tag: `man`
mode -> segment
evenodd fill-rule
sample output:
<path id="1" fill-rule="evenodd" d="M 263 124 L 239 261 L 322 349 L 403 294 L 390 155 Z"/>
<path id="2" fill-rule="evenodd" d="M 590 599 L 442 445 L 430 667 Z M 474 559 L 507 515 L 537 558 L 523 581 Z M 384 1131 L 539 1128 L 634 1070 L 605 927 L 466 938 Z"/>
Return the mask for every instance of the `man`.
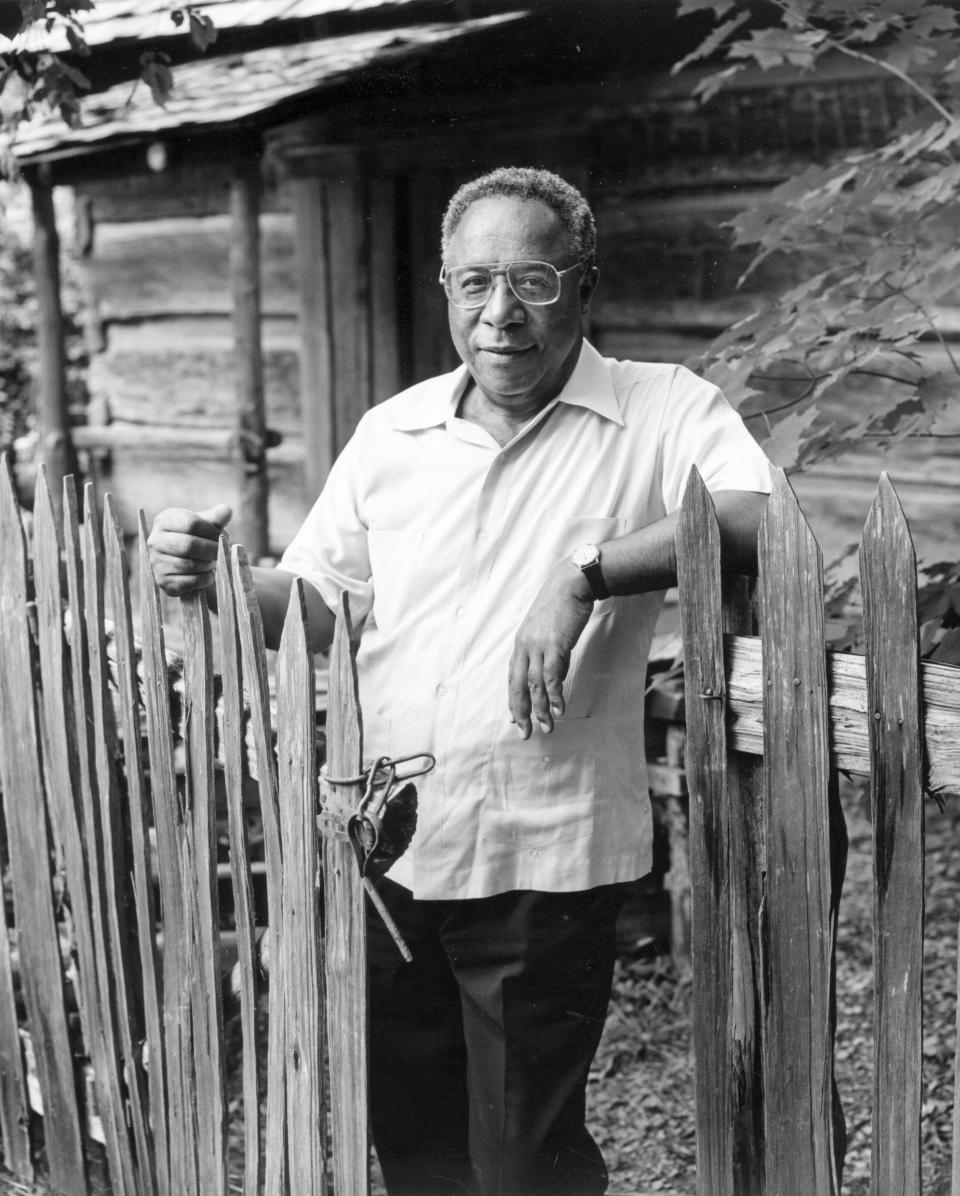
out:
<path id="1" fill-rule="evenodd" d="M 680 367 L 604 360 L 583 338 L 581 324 L 598 284 L 594 219 L 581 194 L 549 172 L 508 167 L 467 184 L 452 198 L 443 222 L 443 282 L 460 370 L 415 386 L 365 414 L 278 570 L 255 572 L 269 642 L 278 640 L 293 575 L 306 578 L 313 646 L 329 644 L 337 595 L 345 590 L 363 630 L 358 655 L 367 756 L 434 753 L 438 767 L 419 781 L 419 824 L 413 844 L 382 884 L 382 892 L 414 955 L 405 965 L 376 918 L 369 923 L 372 1123 L 375 1143 L 391 1196 L 591 1196 L 607 1188 L 604 1162 L 585 1126 L 585 1086 L 609 1000 L 620 887 L 650 870 L 652 838 L 642 737 L 645 666 L 663 589 L 675 581 L 675 514 L 691 464 L 714 492 L 728 568 L 750 569 L 769 476 L 766 460 L 719 392 Z M 157 575 L 170 594 L 211 586 L 216 534 L 230 516 L 226 507 L 199 514 L 176 510 L 159 515 L 150 538 Z"/>

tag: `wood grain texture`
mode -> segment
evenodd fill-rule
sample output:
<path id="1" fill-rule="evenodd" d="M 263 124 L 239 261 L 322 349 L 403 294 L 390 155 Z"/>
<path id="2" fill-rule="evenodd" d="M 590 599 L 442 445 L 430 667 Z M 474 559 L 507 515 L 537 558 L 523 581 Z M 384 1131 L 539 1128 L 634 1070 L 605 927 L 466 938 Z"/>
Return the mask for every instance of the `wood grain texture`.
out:
<path id="1" fill-rule="evenodd" d="M 191 1009 L 193 1028 L 193 1065 L 195 1070 L 198 1174 L 201 1196 L 225 1196 L 227 1189 L 226 1130 L 226 1104 L 223 1069 L 223 1017 L 220 976 L 219 916 L 216 864 L 216 830 L 213 735 L 214 715 L 212 646 L 210 622 L 206 596 L 200 592 L 181 600 L 184 649 L 185 711 L 183 737 L 186 760 L 185 777 L 185 837 L 181 845 L 189 864 L 185 870 L 185 903 L 193 903 L 188 912 L 193 934 L 186 940 L 193 948 L 188 964 L 191 980 Z"/>
<path id="2" fill-rule="evenodd" d="M 96 790 L 99 806 L 100 859 L 105 885 L 106 938 L 108 949 L 105 989 L 114 1009 L 130 1124 L 136 1148 L 134 1162 L 139 1189 L 147 1196 L 155 1191 L 151 1142 L 146 1105 L 146 1078 L 136 1045 L 143 1037 L 139 995 L 134 984 L 129 916 L 133 896 L 127 884 L 130 866 L 116 767 L 118 755 L 114 708 L 108 688 L 104 632 L 105 618 L 105 558 L 93 487 L 90 483 L 85 488 L 85 515 L 81 536 L 84 589 L 84 619 L 86 626 L 91 708 L 95 748 Z"/>
<path id="3" fill-rule="evenodd" d="M 98 1102 L 104 1103 L 110 1098 L 106 1082 L 105 1031 L 102 1025 L 89 877 L 79 787 L 79 768 L 70 676 L 70 661 L 64 634 L 64 604 L 59 525 L 48 488 L 45 469 L 40 469 L 34 495 L 34 535 L 33 554 L 44 733 L 44 750 L 47 796 L 51 811 L 51 827 L 63 858 L 67 884 L 67 897 L 73 922 L 77 956 L 76 986 L 83 1038 L 94 1069 L 94 1085 Z"/>
<path id="4" fill-rule="evenodd" d="M 235 593 L 243 672 L 250 709 L 250 733 L 254 741 L 259 779 L 260 804 L 263 827 L 269 925 L 282 925 L 282 899 L 284 864 L 281 836 L 276 757 L 274 751 L 265 641 L 261 614 L 246 554 L 242 547 L 235 545 L 231 551 L 231 564 Z M 287 1136 L 285 1091 L 282 1083 L 271 1083 L 268 1078 L 265 1147 L 265 1190 L 268 1196 L 285 1196 L 287 1189 Z M 283 1007 L 285 982 L 282 953 L 277 951 L 271 965 L 269 988 L 268 1077 L 283 1076 L 285 1052 Z"/>
<path id="5" fill-rule="evenodd" d="M 325 913 L 325 965 L 327 1012 L 327 1035 L 331 1084 L 332 1149 L 338 1176 L 338 1196 L 367 1196 L 369 1186 L 368 1163 L 366 949 L 363 888 L 350 842 L 334 834 L 323 835 L 323 870 Z M 345 778 L 359 775 L 362 765 L 362 730 L 348 597 L 342 594 L 330 654 L 330 694 L 327 724 L 327 777 Z M 360 797 L 360 785 L 332 785 L 327 813 L 341 820 L 353 813 Z"/>
<path id="6" fill-rule="evenodd" d="M 0 721 L 4 748 L 0 769 L 23 992 L 47 1127 L 57 1127 L 57 1133 L 48 1135 L 47 1160 L 52 1185 L 69 1196 L 85 1193 L 83 1146 L 65 1004 L 64 982 L 49 865 L 51 846 L 48 834 L 36 700 L 35 670 L 28 619 L 28 573 L 26 549 L 12 475 L 5 457 L 0 472 L 0 659 Z"/>
<path id="7" fill-rule="evenodd" d="M 79 804 L 92 920 L 99 1021 L 104 1046 L 99 1058 L 103 1071 L 95 1077 L 111 1176 L 129 1184 L 134 1183 L 134 1162 L 123 1105 L 120 1041 L 110 983 L 109 928 L 96 761 L 97 754 L 88 644 L 88 627 L 84 615 L 86 600 L 77 492 L 72 477 L 64 480 L 62 491 L 63 542 L 70 624 L 69 639 L 74 729 L 77 752 L 79 787 L 75 789 Z"/>
<path id="8" fill-rule="evenodd" d="M 164 932 L 162 953 L 164 1064 L 167 1088 L 168 1159 L 169 1195 L 198 1196 L 191 1074 L 184 1072 L 184 1057 L 188 1057 L 191 1032 L 189 973 L 184 969 L 182 944 L 187 937 L 180 840 L 185 813 L 177 783 L 161 606 L 147 547 L 147 527 L 141 510 L 138 559 L 143 643 L 142 659 L 152 807 L 156 834 L 160 900 Z"/>
<path id="9" fill-rule="evenodd" d="M 832 943 L 829 832 L 829 733 L 820 552 L 782 471 L 777 470 L 759 534 L 759 587 L 765 683 L 764 718 L 764 766 L 767 801 L 765 934 L 764 1079 L 767 1184 L 781 1196 L 835 1195 L 832 1115 L 833 1063 L 830 1008 Z"/>
<path id="10" fill-rule="evenodd" d="M 860 549 L 860 571 L 863 600 L 871 764 L 870 784 L 874 845 L 874 1082 L 871 1189 L 874 1196 L 919 1196 L 921 1188 L 922 992 L 924 889 L 923 782 L 916 569 L 915 553 L 901 506 L 885 473 L 865 526 Z"/>
<path id="11" fill-rule="evenodd" d="M 246 758 L 241 651 L 228 537 L 224 533 L 220 540 L 216 574 L 220 656 L 223 684 L 223 752 L 230 854 L 229 865 L 232 885 L 240 985 L 239 995 L 242 1049 L 244 1135 L 244 1196 L 258 1196 L 261 1154 L 259 1121 L 260 1087 L 258 1071 L 256 1014 L 259 968 L 255 955 L 254 936 L 254 911 L 248 839 L 243 793 Z"/>
<path id="12" fill-rule="evenodd" d="M 105 498 L 103 532 L 106 590 L 111 602 L 115 635 L 117 696 L 119 705 L 123 768 L 139 965 L 137 991 L 140 1019 L 149 1052 L 149 1070 L 145 1075 L 138 1054 L 132 1062 L 139 1088 L 145 1087 L 149 1105 L 149 1118 L 141 1106 L 139 1123 L 134 1124 L 143 1192 L 168 1189 L 170 1183 L 166 1174 L 166 1101 L 163 1056 L 159 964 L 156 936 L 158 922 L 154 891 L 149 833 L 151 814 L 147 795 L 142 747 L 141 710 L 137 666 L 138 652 L 134 637 L 127 564 L 121 531 L 109 495 Z M 154 1146 L 154 1138 L 164 1145 L 158 1152 Z"/>
<path id="13" fill-rule="evenodd" d="M 323 987 L 318 879 L 317 782 L 314 666 L 308 643 L 302 582 L 298 578 L 293 585 L 277 659 L 277 687 L 278 777 L 285 870 L 283 887 L 281 935 L 277 944 L 284 959 L 285 1082 L 289 1145 L 288 1173 L 291 1192 L 326 1193 L 326 1109 L 323 1067 Z"/>
<path id="14" fill-rule="evenodd" d="M 329 257 L 328 240 L 327 184 L 320 178 L 298 178 L 289 181 L 295 226 L 295 235 L 300 251 L 297 256 L 299 312 L 301 389 L 304 394 L 325 396 L 325 401 L 305 403 L 303 413 L 303 433 L 307 447 L 304 465 L 304 483 L 307 495 L 318 495 L 335 457 L 335 416 L 332 398 L 334 370 L 330 322 L 331 303 L 330 286 L 326 265 Z"/>
<path id="15" fill-rule="evenodd" d="M 765 868 L 765 792 L 762 760 L 732 750 L 728 733 L 727 788 L 729 840 L 731 959 L 730 1032 L 734 1086 L 734 1112 L 736 1120 L 733 1167 L 735 1192 L 760 1194 L 766 1191 L 764 1137 L 763 1133 L 764 1105 L 762 1077 L 762 995 L 763 991 L 761 925 Z M 753 593 L 757 579 L 725 574 L 722 579 L 724 631 L 753 631 Z"/>
<path id="16" fill-rule="evenodd" d="M 0 1129 L 7 1165 L 16 1176 L 28 1183 L 32 1183 L 34 1174 L 30 1150 L 29 1121 L 29 1105 L 24 1062 L 19 1033 L 10 943 L 11 927 L 8 922 L 5 902 L 0 902 Z M 0 753 L 5 759 L 7 751 L 5 719 L 0 713 Z M 6 553 L 5 530 L 0 522 L 0 552 Z M 0 667 L 5 667 L 5 660 L 0 655 Z M 5 456 L 1 467 L 6 471 L 7 465 Z"/>
<path id="17" fill-rule="evenodd" d="M 683 636 L 687 727 L 691 881 L 692 885 L 693 1039 L 695 1062 L 697 1136 L 697 1189 L 700 1196 L 734 1196 L 732 1068 L 729 1031 L 731 978 L 730 971 L 729 842 L 727 787 L 727 750 L 723 700 L 724 684 L 720 556 L 720 534 L 711 499 L 697 471 L 693 469 L 686 487 L 676 535 L 678 578 Z"/>
<path id="18" fill-rule="evenodd" d="M 960 795 L 960 667 L 924 661 L 919 665 L 924 716 L 922 729 L 927 790 L 941 795 Z M 864 656 L 830 651 L 827 655 L 828 706 L 832 765 L 838 769 L 868 775 L 870 771 L 870 721 L 867 708 L 866 667 Z M 764 688 L 763 655 L 759 637 L 727 636 L 726 654 L 731 744 L 736 750 L 755 755 L 763 754 L 763 722 L 762 699 Z"/>

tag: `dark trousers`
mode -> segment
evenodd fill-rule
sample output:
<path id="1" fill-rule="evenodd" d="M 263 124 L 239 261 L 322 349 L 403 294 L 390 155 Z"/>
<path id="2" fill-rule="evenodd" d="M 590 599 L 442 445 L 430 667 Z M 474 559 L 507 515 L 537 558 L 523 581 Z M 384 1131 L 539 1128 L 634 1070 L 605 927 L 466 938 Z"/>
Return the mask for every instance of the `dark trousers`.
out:
<path id="1" fill-rule="evenodd" d="M 619 885 L 564 895 L 526 891 L 462 901 L 417 901 L 403 888 L 383 879 L 379 887 L 413 954 L 414 963 L 405 964 L 376 914 L 367 906 L 371 1018 L 371 1114 L 373 1137 L 390 1196 L 598 1196 L 606 1190 L 607 1174 L 602 1155 L 585 1126 L 585 1088 L 608 1006 L 615 953 L 615 922 L 622 898 Z"/>

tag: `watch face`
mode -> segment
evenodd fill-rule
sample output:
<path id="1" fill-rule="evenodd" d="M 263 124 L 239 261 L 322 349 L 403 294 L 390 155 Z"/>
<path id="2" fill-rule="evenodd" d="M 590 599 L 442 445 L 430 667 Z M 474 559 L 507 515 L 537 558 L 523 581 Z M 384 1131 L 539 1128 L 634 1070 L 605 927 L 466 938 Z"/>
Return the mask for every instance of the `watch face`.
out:
<path id="1" fill-rule="evenodd" d="M 572 552 L 571 557 L 572 562 L 578 567 L 582 569 L 599 562 L 599 552 L 596 546 L 592 544 L 588 544 L 579 547 Z"/>

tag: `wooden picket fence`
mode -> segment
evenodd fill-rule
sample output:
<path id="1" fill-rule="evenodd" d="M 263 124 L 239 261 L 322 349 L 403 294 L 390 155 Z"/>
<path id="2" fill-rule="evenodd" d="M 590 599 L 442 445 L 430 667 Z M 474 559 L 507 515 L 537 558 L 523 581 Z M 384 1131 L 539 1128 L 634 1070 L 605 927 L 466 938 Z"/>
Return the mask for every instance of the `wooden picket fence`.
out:
<path id="1" fill-rule="evenodd" d="M 874 1083 L 871 1191 L 881 1196 L 920 1193 L 924 794 L 960 793 L 960 669 L 919 660 L 916 564 L 907 525 L 892 486 L 884 474 L 862 536 L 860 562 L 866 655 L 826 652 L 821 554 L 785 477 L 779 470 L 759 535 L 759 577 L 755 604 L 748 601 L 739 579 L 723 579 L 718 534 L 711 500 L 697 474 L 692 477 L 683 502 L 677 546 L 684 647 L 693 918 L 693 1006 L 698 1146 L 697 1187 L 701 1196 L 831 1196 L 839 1191 L 843 1131 L 834 1086 L 834 952 L 847 840 L 836 781 L 838 770 L 869 775 L 874 849 Z M 955 1157 L 953 1193 L 960 1191 Z"/>
<path id="2" fill-rule="evenodd" d="M 220 543 L 216 645 L 204 599 L 183 600 L 183 675 L 168 668 L 161 611 L 141 528 L 137 562 L 140 646 L 135 641 L 128 565 L 109 499 L 101 522 L 86 491 L 84 518 L 69 480 L 58 517 L 42 474 L 29 521 L 18 508 L 8 466 L 0 470 L 0 753 L 4 895 L 0 933 L 0 1136 L 4 1169 L 27 1183 L 39 1169 L 57 1192 L 214 1196 L 221 1192 L 362 1195 L 369 1192 L 363 891 L 343 825 L 360 797 L 359 784 L 320 784 L 314 682 L 299 585 L 292 594 L 271 693 L 260 617 L 242 547 Z M 868 649 L 865 657 L 825 651 L 820 553 L 781 474 L 763 522 L 757 596 L 720 572 L 718 532 L 709 497 L 694 474 L 681 511 L 678 552 L 685 651 L 692 888 L 698 1187 L 701 1196 L 808 1195 L 838 1192 L 839 1132 L 833 1092 L 833 955 L 844 843 L 836 770 L 870 775 L 876 832 L 876 1077 L 873 1191 L 919 1193 L 923 794 L 960 791 L 960 670 L 918 661 L 916 575 L 906 524 L 886 479 L 867 523 L 861 555 Z M 325 746 L 330 777 L 359 777 L 363 756 L 348 612 L 344 601 L 331 654 Z M 251 823 L 261 826 L 271 942 L 267 984 L 251 886 Z M 234 925 L 228 941 L 217 902 L 218 861 L 229 861 Z M 239 1012 L 225 1041 L 225 974 L 235 977 Z"/>
<path id="3" fill-rule="evenodd" d="M 212 1196 L 258 1192 L 358 1196 L 368 1191 L 365 971 L 361 878 L 343 824 L 361 796 L 358 783 L 330 785 L 322 837 L 317 824 L 318 774 L 314 660 L 307 647 L 301 586 L 294 587 L 276 664 L 275 730 L 262 626 L 243 550 L 222 540 L 217 568 L 219 674 L 205 598 L 183 600 L 183 671 L 168 667 L 160 605 L 141 525 L 138 567 L 142 653 L 134 641 L 130 585 L 120 532 L 108 498 L 101 528 L 89 487 L 82 521 L 72 480 L 68 478 L 58 519 L 42 473 L 35 494 L 29 545 L 6 461 L 0 480 L 0 778 L 3 794 L 4 925 L 0 927 L 0 1135 L 4 1169 L 29 1184 L 39 1167 L 52 1190 L 72 1196 L 111 1189 L 127 1196 Z M 361 773 L 360 722 L 347 607 L 343 605 L 331 654 L 326 740 L 331 776 L 350 779 Z M 225 955 L 218 898 L 218 853 L 228 837 L 241 1041 L 225 1044 Z M 271 942 L 268 986 L 263 980 L 251 888 L 250 814 L 262 829 Z M 327 923 L 324 935 L 317 879 L 321 874 Z M 218 810 L 216 775 L 222 769 L 225 799 Z"/>

